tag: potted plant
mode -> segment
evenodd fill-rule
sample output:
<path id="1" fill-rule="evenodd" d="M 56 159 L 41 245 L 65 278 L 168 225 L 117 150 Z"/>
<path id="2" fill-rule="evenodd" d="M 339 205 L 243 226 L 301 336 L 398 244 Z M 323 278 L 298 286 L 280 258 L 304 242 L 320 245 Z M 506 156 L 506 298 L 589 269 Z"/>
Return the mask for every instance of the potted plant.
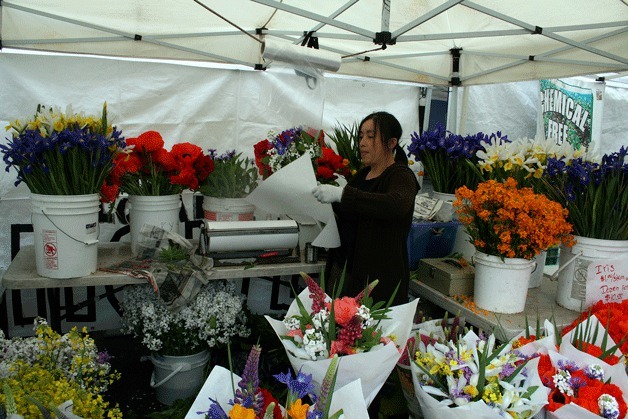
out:
<path id="1" fill-rule="evenodd" d="M 543 193 L 544 189 L 542 178 L 549 158 L 561 158 L 565 156 L 573 156 L 576 152 L 570 144 L 566 142 L 558 146 L 554 141 L 541 138 L 530 139 L 522 138 L 511 141 L 506 141 L 499 139 L 488 144 L 484 144 L 484 150 L 478 150 L 476 157 L 482 181 L 491 179 L 502 182 L 511 177 L 515 179 L 519 187 L 530 187 L 537 193 Z M 540 286 L 543 277 L 547 249 L 543 249 L 540 254 L 535 257 L 536 267 L 531 278 L 529 286 L 531 288 Z"/>
<path id="2" fill-rule="evenodd" d="M 544 195 L 535 193 L 531 188 L 519 188 L 514 178 L 508 178 L 504 183 L 491 180 L 480 183 L 475 191 L 463 186 L 456 191 L 456 199 L 454 203 L 460 221 L 467 229 L 470 239 L 476 250 L 474 257 L 475 266 L 474 299 L 477 306 L 484 309 L 504 313 L 516 313 L 524 310 L 530 276 L 534 266 L 533 258 L 542 250 L 560 243 L 571 243 L 572 237 L 570 233 L 573 227 L 566 220 L 568 212 L 559 203 L 552 201 Z"/>
<path id="3" fill-rule="evenodd" d="M 32 118 L 12 122 L 8 128 L 12 135 L 5 145 L 0 145 L 8 171 L 12 167 L 18 171 L 16 185 L 23 182 L 29 187 L 31 194 L 36 264 L 38 275 L 54 278 L 67 278 L 84 276 L 96 271 L 97 265 L 98 219 L 101 187 L 114 166 L 114 160 L 125 146 L 125 141 L 118 129 L 108 123 L 106 102 L 100 115 L 88 115 L 74 112 L 71 105 L 63 112 L 57 107 L 48 108 L 40 105 Z"/>
<path id="4" fill-rule="evenodd" d="M 214 163 L 214 170 L 201 184 L 199 189 L 203 196 L 203 202 L 204 218 L 216 221 L 244 221 L 253 220 L 255 207 L 247 202 L 244 198 L 256 188 L 258 180 L 258 172 L 253 160 L 247 157 L 243 157 L 241 153 L 236 153 L 234 149 L 217 156 L 215 149 L 209 149 L 209 155 Z"/>
<path id="5" fill-rule="evenodd" d="M 56 417 L 121 418 L 122 414 L 118 406 L 112 407 L 106 400 L 106 395 L 109 385 L 120 378 L 120 373 L 112 370 L 107 352 L 98 350 L 93 339 L 89 337 L 85 328 L 81 331 L 74 327 L 68 332 L 62 335 L 52 330 L 43 318 L 35 318 L 34 337 L 15 337 L 7 340 L 0 329 L 0 405 L 5 407 L 10 417 L 50 417 L 53 413 Z"/>
<path id="6" fill-rule="evenodd" d="M 574 280 L 577 269 L 585 270 L 592 261 L 622 259 L 628 258 L 628 179 L 628 162 L 626 158 L 628 148 L 624 146 L 619 151 L 603 155 L 601 159 L 596 159 L 584 150 L 564 156 L 549 158 L 543 177 L 542 190 L 552 199 L 560 203 L 569 210 L 568 221 L 573 224 L 575 237 L 574 246 L 563 246 L 560 250 L 560 260 L 558 272 L 558 286 L 557 301 L 561 306 L 576 311 L 580 311 L 586 290 Z"/>
<path id="7" fill-rule="evenodd" d="M 181 206 L 180 193 L 186 189 L 196 191 L 213 170 L 214 164 L 210 156 L 205 155 L 199 146 L 186 142 L 174 144 L 170 151 L 165 150 L 163 137 L 157 131 L 147 131 L 137 137 L 127 139 L 127 148 L 115 158 L 115 166 L 103 187 L 103 194 L 111 199 L 123 192 L 128 194 L 130 207 L 129 215 L 132 253 L 137 255 L 142 225 L 154 225 L 175 232 L 179 230 L 179 213 Z"/>
<path id="8" fill-rule="evenodd" d="M 250 332 L 247 326 L 247 318 L 243 310 L 244 296 L 237 292 L 233 283 L 226 281 L 208 281 L 189 296 L 175 305 L 167 298 L 168 292 L 178 288 L 178 285 L 161 285 L 158 293 L 149 284 L 126 287 L 123 293 L 122 310 L 122 330 L 140 339 L 142 344 L 150 353 L 149 358 L 154 363 L 155 371 L 151 386 L 156 388 L 158 400 L 170 406 L 176 399 L 189 397 L 197 392 L 202 384 L 204 368 L 209 360 L 209 349 L 227 344 L 233 337 L 247 337 Z M 183 363 L 189 367 L 182 370 L 176 368 Z"/>

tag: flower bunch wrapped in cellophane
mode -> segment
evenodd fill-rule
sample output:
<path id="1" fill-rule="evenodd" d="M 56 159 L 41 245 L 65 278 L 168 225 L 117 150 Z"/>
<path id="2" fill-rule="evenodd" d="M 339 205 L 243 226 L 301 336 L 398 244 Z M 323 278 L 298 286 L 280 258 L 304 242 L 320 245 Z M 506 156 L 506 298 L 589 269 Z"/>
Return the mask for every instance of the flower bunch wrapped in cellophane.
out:
<path id="1" fill-rule="evenodd" d="M 40 105 L 32 118 L 27 120 L 14 120 L 7 128 L 12 134 L 6 145 L 0 143 L 0 149 L 4 154 L 3 159 L 7 166 L 7 171 L 12 166 L 16 168 L 18 173 L 16 185 L 24 181 L 32 193 L 48 195 L 78 195 L 99 193 L 104 182 L 114 165 L 114 159 L 125 146 L 125 141 L 118 129 L 108 123 L 107 107 L 105 102 L 101 115 L 86 115 L 82 112 L 75 113 L 71 105 L 67 106 L 65 112 L 56 107 L 47 108 Z"/>
<path id="2" fill-rule="evenodd" d="M 537 371 L 537 359 L 529 360 L 513 351 L 510 343 L 497 345 L 494 335 L 480 337 L 471 330 L 456 340 L 443 341 L 436 338 L 419 340 L 415 347 L 414 360 L 411 364 L 415 393 L 421 405 L 421 409 L 425 418 L 499 418 L 503 417 L 524 418 L 531 417 L 537 413 L 547 401 L 547 389 L 542 386 Z"/>
<path id="3" fill-rule="evenodd" d="M 348 419 L 363 419 L 369 417 L 362 394 L 360 381 L 356 380 L 342 387 L 336 382 L 340 358 L 335 355 L 326 372 L 320 391 L 315 392 L 312 376 L 299 371 L 294 378 L 290 371 L 273 376 L 287 387 L 287 395 L 283 407 L 270 391 L 261 387 L 258 373 L 261 347 L 256 345 L 250 352 L 241 378 L 221 366 L 215 366 L 200 391 L 187 414 L 186 419 L 197 418 L 218 419 L 239 418 L 262 419 L 304 419 L 308 418 L 325 419 L 335 419 L 341 417 Z"/>
<path id="4" fill-rule="evenodd" d="M 342 360 L 339 367 L 337 382 L 340 387 L 357 379 L 361 380 L 364 398 L 369 405 L 397 363 L 409 336 L 418 300 L 392 307 L 381 302 L 374 303 L 369 296 L 370 290 L 377 282 L 372 283 L 357 297 L 339 297 L 332 299 L 323 290 L 309 275 L 302 274 L 307 286 L 291 304 L 283 321 L 266 316 L 283 345 L 294 370 L 313 375 L 313 381 L 319 389 L 334 354 L 340 355 Z"/>

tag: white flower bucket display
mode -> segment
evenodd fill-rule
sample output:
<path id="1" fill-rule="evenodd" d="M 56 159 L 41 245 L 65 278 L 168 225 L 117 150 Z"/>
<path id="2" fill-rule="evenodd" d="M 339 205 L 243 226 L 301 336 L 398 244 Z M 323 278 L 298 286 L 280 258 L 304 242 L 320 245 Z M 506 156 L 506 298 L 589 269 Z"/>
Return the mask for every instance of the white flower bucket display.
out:
<path id="1" fill-rule="evenodd" d="M 554 275 L 558 275 L 558 282 L 556 302 L 561 306 L 570 310 L 577 311 L 583 311 L 586 292 L 586 280 L 588 267 L 594 261 L 628 258 L 628 240 L 611 240 L 597 239 L 579 236 L 573 236 L 577 243 L 570 248 L 561 245 L 559 256 L 559 268 Z"/>
<path id="2" fill-rule="evenodd" d="M 62 279 L 86 276 L 97 270 L 97 248 L 99 230 L 98 215 L 100 208 L 99 194 L 77 195 L 49 195 L 31 194 L 32 221 L 34 233 L 34 243 L 37 274 L 44 277 Z"/>
<path id="3" fill-rule="evenodd" d="M 129 221 L 131 237 L 131 248 L 133 256 L 137 256 L 141 229 L 144 224 L 153 225 L 158 227 L 164 230 L 179 233 L 179 213 L 181 206 L 181 201 L 179 193 L 174 195 L 158 196 L 151 196 L 129 195 Z"/>
<path id="4" fill-rule="evenodd" d="M 525 306 L 530 278 L 535 262 L 531 260 L 520 258 L 502 258 L 477 251 L 473 257 L 475 268 L 474 291 L 474 301 L 479 308 L 499 313 L 511 314 L 522 312 Z"/>
<path id="5" fill-rule="evenodd" d="M 203 384 L 205 377 L 204 370 L 209 361 L 210 355 L 209 350 L 205 350 L 196 354 L 185 356 L 167 356 L 156 354 L 150 355 L 150 359 L 154 366 L 154 370 L 151 379 L 150 386 L 155 389 L 157 400 L 166 405 L 172 405 L 175 400 L 188 398 L 196 394 Z"/>
<path id="6" fill-rule="evenodd" d="M 250 221 L 254 220 L 254 216 L 255 206 L 251 204 L 244 198 L 223 198 L 204 196 L 203 199 L 203 204 L 204 218 L 211 221 Z"/>

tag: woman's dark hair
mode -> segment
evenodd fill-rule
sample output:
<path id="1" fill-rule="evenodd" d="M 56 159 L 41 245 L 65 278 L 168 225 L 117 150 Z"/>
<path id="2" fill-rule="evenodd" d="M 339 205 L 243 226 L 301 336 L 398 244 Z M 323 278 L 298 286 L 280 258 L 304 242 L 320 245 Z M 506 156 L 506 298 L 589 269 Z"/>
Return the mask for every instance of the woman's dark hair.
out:
<path id="1" fill-rule="evenodd" d="M 373 120 L 376 132 L 379 132 L 383 143 L 387 146 L 392 138 L 397 138 L 397 143 L 395 147 L 395 162 L 408 164 L 408 159 L 406 154 L 400 144 L 400 140 L 402 133 L 402 127 L 396 117 L 389 113 L 381 111 L 379 112 L 375 112 L 365 117 L 361 122 L 358 129 L 361 129 L 364 123 L 369 120 Z"/>

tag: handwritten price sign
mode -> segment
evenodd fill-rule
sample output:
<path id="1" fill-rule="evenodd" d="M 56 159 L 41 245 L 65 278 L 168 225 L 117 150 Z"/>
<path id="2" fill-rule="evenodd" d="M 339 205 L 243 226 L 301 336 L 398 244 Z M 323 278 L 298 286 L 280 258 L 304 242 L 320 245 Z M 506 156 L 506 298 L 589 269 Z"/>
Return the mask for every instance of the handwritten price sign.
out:
<path id="1" fill-rule="evenodd" d="M 624 259 L 616 259 L 614 260 L 603 260 L 590 262 L 587 271 L 586 297 L 585 302 L 587 307 L 599 301 L 610 302 L 619 302 L 628 299 L 628 261 Z"/>

